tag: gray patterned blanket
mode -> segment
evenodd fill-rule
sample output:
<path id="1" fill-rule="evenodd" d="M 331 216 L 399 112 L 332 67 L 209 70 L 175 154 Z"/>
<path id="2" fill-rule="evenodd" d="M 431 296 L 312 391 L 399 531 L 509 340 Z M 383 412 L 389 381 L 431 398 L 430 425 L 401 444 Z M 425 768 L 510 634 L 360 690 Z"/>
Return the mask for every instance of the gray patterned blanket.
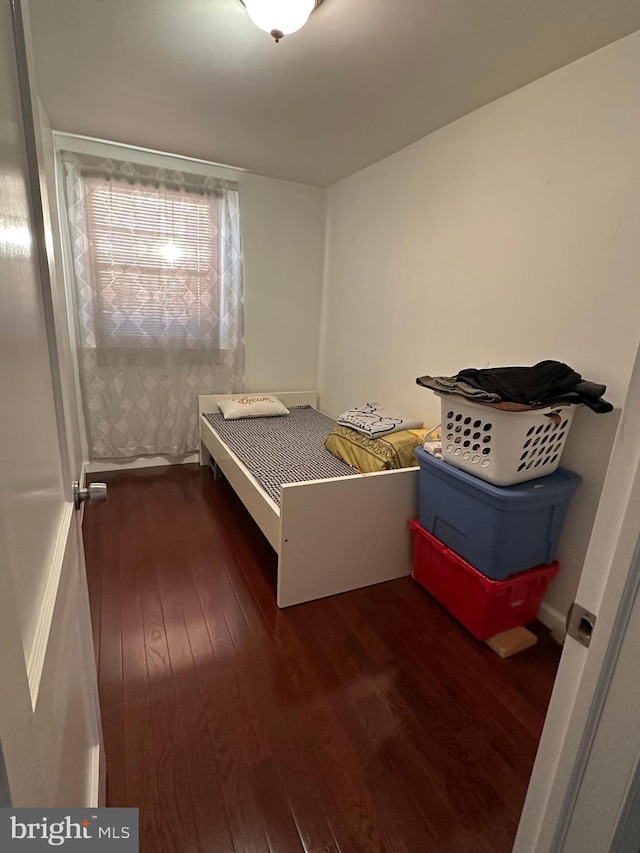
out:
<path id="1" fill-rule="evenodd" d="M 203 414 L 219 436 L 239 458 L 256 479 L 267 494 L 279 505 L 281 484 L 353 475 L 357 473 L 350 466 L 333 456 L 324 446 L 324 441 L 335 425 L 335 421 L 310 406 L 291 407 L 289 416 L 282 416 L 225 420 L 220 412 Z"/>

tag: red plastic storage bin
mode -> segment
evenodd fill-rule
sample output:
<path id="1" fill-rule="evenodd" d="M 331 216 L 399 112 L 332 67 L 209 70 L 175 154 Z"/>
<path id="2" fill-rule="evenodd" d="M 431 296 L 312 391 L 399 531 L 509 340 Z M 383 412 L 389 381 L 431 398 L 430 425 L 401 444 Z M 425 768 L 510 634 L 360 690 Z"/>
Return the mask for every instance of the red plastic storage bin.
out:
<path id="1" fill-rule="evenodd" d="M 559 566 L 557 561 L 512 576 L 506 580 L 494 581 L 482 574 L 425 530 L 416 520 L 411 520 L 410 525 L 413 534 L 414 578 L 478 639 L 483 640 L 516 627 L 523 626 L 534 620 L 550 582 L 558 572 Z"/>

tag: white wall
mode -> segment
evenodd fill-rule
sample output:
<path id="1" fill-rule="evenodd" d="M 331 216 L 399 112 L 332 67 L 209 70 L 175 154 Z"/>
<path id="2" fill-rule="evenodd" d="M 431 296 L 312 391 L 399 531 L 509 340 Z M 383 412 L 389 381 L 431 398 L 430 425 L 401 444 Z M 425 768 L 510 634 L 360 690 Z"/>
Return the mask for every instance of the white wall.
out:
<path id="1" fill-rule="evenodd" d="M 478 110 L 396 154 L 334 185 L 328 193 L 326 268 L 320 358 L 321 405 L 332 414 L 364 399 L 375 398 L 434 424 L 439 422 L 438 398 L 413 383 L 420 374 L 451 374 L 466 366 L 530 364 L 547 357 L 568 362 L 585 377 L 608 385 L 607 398 L 618 407 L 622 406 L 640 336 L 640 156 L 640 34 L 636 33 Z M 561 543 L 562 572 L 551 588 L 546 603 L 563 614 L 572 600 L 577 584 L 619 414 L 606 416 L 580 410 L 562 462 L 583 475 L 585 481 L 573 503 Z"/>
<path id="2" fill-rule="evenodd" d="M 318 319 L 321 302 L 325 212 L 325 191 L 317 188 L 240 172 L 185 159 L 139 151 L 109 143 L 91 141 L 56 133 L 56 148 L 125 159 L 203 174 L 212 174 L 238 181 L 244 255 L 245 303 L 246 389 L 251 390 L 308 390 L 317 388 Z"/>

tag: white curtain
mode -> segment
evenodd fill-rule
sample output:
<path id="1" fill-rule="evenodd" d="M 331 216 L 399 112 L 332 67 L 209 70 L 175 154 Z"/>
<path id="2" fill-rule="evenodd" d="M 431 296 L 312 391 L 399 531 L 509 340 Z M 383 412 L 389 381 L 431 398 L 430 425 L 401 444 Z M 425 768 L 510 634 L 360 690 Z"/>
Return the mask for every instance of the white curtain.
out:
<path id="1" fill-rule="evenodd" d="M 75 278 L 75 310 L 79 368 L 91 458 L 125 457 L 148 454 L 182 455 L 198 448 L 197 394 L 242 392 L 244 367 L 242 258 L 237 182 L 62 151 L 70 238 Z"/>

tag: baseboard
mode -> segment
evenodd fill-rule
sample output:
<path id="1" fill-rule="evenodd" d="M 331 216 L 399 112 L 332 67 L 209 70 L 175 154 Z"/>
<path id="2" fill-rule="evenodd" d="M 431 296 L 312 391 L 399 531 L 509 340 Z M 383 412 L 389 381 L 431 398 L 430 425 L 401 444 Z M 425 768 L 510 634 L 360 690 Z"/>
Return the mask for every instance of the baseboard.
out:
<path id="1" fill-rule="evenodd" d="M 146 456 L 118 459 L 92 460 L 87 463 L 86 468 L 86 473 L 94 473 L 136 469 L 181 464 L 199 463 L 199 454 L 195 452 L 188 454 L 179 456 Z"/>
<path id="2" fill-rule="evenodd" d="M 566 630 L 565 631 L 566 618 L 558 611 L 543 601 L 537 617 L 539 621 L 553 632 L 559 636 L 564 637 Z"/>

